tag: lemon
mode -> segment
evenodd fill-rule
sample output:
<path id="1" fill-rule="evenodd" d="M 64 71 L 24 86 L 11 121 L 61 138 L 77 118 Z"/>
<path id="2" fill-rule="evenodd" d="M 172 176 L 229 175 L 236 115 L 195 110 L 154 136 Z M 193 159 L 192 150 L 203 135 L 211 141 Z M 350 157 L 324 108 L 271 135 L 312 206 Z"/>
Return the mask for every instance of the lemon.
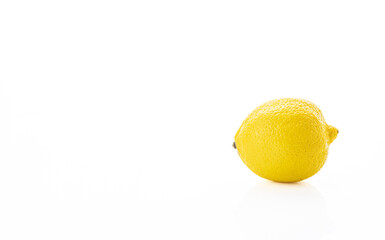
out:
<path id="1" fill-rule="evenodd" d="M 284 98 L 270 101 L 256 108 L 243 122 L 235 136 L 234 146 L 238 151 L 239 156 L 249 169 L 259 176 L 273 181 L 282 182 L 297 182 L 309 178 L 318 172 L 324 164 L 327 158 L 329 146 L 337 137 L 338 131 L 335 127 L 331 126 L 326 123 L 322 114 L 318 107 L 314 104 L 306 100 L 290 98 Z"/>

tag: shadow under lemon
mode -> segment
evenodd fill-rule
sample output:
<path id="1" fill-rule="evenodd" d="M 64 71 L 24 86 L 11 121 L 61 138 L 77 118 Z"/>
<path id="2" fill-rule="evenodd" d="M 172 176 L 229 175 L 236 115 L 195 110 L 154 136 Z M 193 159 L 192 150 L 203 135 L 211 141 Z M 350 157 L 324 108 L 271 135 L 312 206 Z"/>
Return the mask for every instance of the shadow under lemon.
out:
<path id="1" fill-rule="evenodd" d="M 250 239 L 293 239 L 297 240 L 302 239 L 321 239 L 333 229 L 333 224 L 327 215 L 325 203 L 321 193 L 314 187 L 308 183 L 303 182 L 297 183 L 279 183 L 268 181 L 264 181 L 253 186 L 245 195 L 240 205 L 236 215 L 236 220 L 241 231 Z"/>

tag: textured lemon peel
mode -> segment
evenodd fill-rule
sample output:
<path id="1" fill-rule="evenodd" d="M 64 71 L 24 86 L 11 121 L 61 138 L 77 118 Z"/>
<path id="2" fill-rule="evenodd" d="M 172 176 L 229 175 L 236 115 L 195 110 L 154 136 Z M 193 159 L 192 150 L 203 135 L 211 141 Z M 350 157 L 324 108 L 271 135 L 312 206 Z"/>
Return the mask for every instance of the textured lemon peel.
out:
<path id="1" fill-rule="evenodd" d="M 235 136 L 234 146 L 238 151 L 238 153 L 244 163 L 256 174 L 267 179 L 280 182 L 294 182 L 303 180 L 313 175 L 319 171 L 325 163 L 328 153 L 329 145 L 337 138 L 338 130 L 334 127 L 326 124 L 323 115 L 316 105 L 306 100 L 300 99 L 287 98 L 285 99 L 279 99 L 268 102 L 256 108 L 242 123 Z"/>

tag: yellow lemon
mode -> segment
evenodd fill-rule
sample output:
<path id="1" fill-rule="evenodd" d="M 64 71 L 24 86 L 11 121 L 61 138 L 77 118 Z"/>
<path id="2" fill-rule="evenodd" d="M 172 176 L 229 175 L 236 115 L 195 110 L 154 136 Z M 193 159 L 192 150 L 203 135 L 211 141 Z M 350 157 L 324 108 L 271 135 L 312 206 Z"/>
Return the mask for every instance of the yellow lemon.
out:
<path id="1" fill-rule="evenodd" d="M 324 164 L 327 158 L 329 146 L 337 137 L 338 131 L 335 127 L 326 124 L 323 115 L 316 105 L 306 100 L 290 98 L 284 98 L 270 101 L 256 108 L 243 122 L 235 136 L 234 146 L 238 151 L 240 157 L 249 169 L 259 176 L 273 181 L 282 182 L 296 182 L 309 178 L 318 172 Z"/>

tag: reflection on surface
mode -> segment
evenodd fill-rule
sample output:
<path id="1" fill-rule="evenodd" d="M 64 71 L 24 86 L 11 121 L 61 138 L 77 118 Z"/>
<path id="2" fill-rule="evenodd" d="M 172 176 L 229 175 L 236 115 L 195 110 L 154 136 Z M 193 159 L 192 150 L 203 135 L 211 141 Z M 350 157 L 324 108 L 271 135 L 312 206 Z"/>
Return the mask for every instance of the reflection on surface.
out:
<path id="1" fill-rule="evenodd" d="M 291 184 L 279 183 L 267 181 L 256 184 L 247 192 L 239 207 L 236 217 L 236 219 L 242 232 L 250 239 L 322 239 L 322 237 L 332 230 L 332 224 L 327 215 L 325 204 L 321 193 L 311 185 L 304 182 Z"/>

